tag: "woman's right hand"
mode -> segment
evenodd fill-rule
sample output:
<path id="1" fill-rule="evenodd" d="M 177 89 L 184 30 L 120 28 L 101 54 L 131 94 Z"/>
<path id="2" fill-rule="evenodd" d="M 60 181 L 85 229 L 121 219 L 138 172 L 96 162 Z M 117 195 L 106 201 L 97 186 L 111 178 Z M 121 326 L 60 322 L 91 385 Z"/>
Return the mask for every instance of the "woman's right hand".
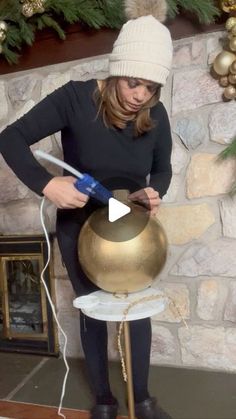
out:
<path id="1" fill-rule="evenodd" d="M 77 179 L 71 176 L 66 176 L 62 177 L 58 176 L 51 179 L 42 191 L 45 197 L 55 204 L 59 208 L 64 209 L 81 208 L 85 206 L 89 198 L 89 196 L 77 190 L 74 185 Z"/>

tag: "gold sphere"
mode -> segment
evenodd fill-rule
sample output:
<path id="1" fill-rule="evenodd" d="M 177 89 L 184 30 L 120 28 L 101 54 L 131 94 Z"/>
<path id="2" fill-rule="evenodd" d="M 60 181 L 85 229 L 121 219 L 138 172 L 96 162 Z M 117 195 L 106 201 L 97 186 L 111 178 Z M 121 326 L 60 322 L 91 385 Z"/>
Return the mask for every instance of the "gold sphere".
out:
<path id="1" fill-rule="evenodd" d="M 4 21 L 0 21 L 0 31 L 6 32 L 8 28 L 8 26 L 6 22 Z"/>
<path id="2" fill-rule="evenodd" d="M 233 34 L 231 35 L 236 36 L 236 24 L 232 27 L 231 32 Z"/>
<path id="3" fill-rule="evenodd" d="M 34 14 L 34 10 L 33 6 L 29 3 L 24 3 L 22 6 L 22 13 L 25 17 L 29 18 L 33 16 Z"/>
<path id="4" fill-rule="evenodd" d="M 222 52 L 218 54 L 214 61 L 213 66 L 214 70 L 218 75 L 223 76 L 228 75 L 230 66 L 235 59 L 235 54 L 231 52 L 227 51 L 222 51 Z"/>
<path id="5" fill-rule="evenodd" d="M 236 85 L 236 74 L 230 74 L 228 77 L 229 83 L 234 85 L 235 83 Z"/>
<path id="6" fill-rule="evenodd" d="M 232 74 L 236 74 L 236 58 L 235 61 L 231 64 L 230 69 L 230 73 Z"/>
<path id="7" fill-rule="evenodd" d="M 227 99 L 231 100 L 235 98 L 236 98 L 236 90 L 234 86 L 230 85 L 226 87 L 223 93 L 224 97 Z"/>
<path id="8" fill-rule="evenodd" d="M 222 76 L 221 78 L 220 76 L 219 83 L 221 87 L 227 87 L 229 83 L 228 78 L 227 76 Z"/>
<path id="9" fill-rule="evenodd" d="M 229 31 L 234 27 L 232 26 L 236 25 L 236 17 L 231 17 L 227 19 L 225 26 L 228 31 Z"/>
<path id="10" fill-rule="evenodd" d="M 236 51 L 236 37 L 233 37 L 230 39 L 229 46 L 231 50 L 232 51 Z"/>
<path id="11" fill-rule="evenodd" d="M 102 289 L 109 292 L 124 293 L 135 292 L 146 288 L 150 286 L 165 264 L 167 253 L 167 240 L 165 232 L 159 221 L 153 217 L 147 218 L 147 212 L 141 207 L 137 205 L 128 203 L 132 211 L 124 217 L 114 222 L 108 221 L 108 212 L 107 208 L 98 209 L 92 214 L 82 227 L 79 237 L 78 244 L 78 253 L 80 262 L 83 269 L 92 282 Z M 146 222 L 144 228 L 136 235 L 132 234 L 138 224 L 143 222 L 143 217 L 146 217 Z M 127 231 L 129 236 L 131 234 L 131 239 L 125 240 L 119 240 L 120 237 L 127 237 Z M 95 233 L 95 230 L 90 226 L 95 224 L 98 229 Z M 108 240 L 107 237 L 118 239 L 118 240 Z M 96 234 L 99 230 L 106 234 Z"/>
<path id="12" fill-rule="evenodd" d="M 4 31 L 0 30 L 0 43 L 2 43 L 6 38 L 6 33 Z"/>

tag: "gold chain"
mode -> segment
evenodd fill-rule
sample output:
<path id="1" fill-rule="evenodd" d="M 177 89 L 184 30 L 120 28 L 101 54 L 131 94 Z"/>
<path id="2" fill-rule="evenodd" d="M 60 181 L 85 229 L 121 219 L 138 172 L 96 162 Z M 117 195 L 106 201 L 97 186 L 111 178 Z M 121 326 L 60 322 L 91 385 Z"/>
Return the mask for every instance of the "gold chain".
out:
<path id="1" fill-rule="evenodd" d="M 157 296 L 152 295 L 152 296 L 143 297 L 134 301 L 130 303 L 124 311 L 123 313 L 123 317 L 119 325 L 117 340 L 118 349 L 120 357 L 123 378 L 126 383 L 127 381 L 127 370 L 126 366 L 125 359 L 121 342 L 121 337 L 123 329 L 123 326 L 129 311 L 131 308 L 140 303 L 157 300 L 163 298 L 163 295 L 155 295 Z M 170 296 L 166 296 L 177 312 L 184 324 L 187 329 L 189 329 L 187 324 L 180 311 L 175 302 Z M 173 310 L 170 304 L 170 309 L 173 313 Z"/>

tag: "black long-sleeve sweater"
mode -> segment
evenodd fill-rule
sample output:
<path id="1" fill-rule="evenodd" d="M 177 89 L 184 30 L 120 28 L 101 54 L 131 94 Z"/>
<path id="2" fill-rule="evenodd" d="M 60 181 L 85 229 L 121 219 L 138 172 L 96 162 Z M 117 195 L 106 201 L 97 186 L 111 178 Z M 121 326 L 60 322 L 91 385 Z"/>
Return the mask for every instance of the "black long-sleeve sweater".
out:
<path id="1" fill-rule="evenodd" d="M 131 122 L 124 130 L 106 128 L 100 116 L 97 117 L 97 110 L 93 97 L 93 93 L 96 87 L 96 80 L 92 80 L 85 82 L 69 82 L 49 95 L 25 115 L 7 128 L 0 135 L 0 151 L 8 164 L 23 183 L 40 195 L 43 189 L 53 176 L 36 161 L 29 147 L 41 139 L 61 130 L 62 145 L 65 161 L 83 173 L 88 173 L 99 180 L 117 177 L 130 179 L 142 187 L 146 186 L 146 178 L 150 173 L 150 185 L 159 192 L 161 197 L 166 193 L 171 179 L 171 166 L 170 162 L 171 146 L 171 137 L 169 121 L 165 108 L 161 102 L 151 109 L 151 116 L 156 122 L 155 129 L 137 138 L 133 138 L 133 128 Z"/>

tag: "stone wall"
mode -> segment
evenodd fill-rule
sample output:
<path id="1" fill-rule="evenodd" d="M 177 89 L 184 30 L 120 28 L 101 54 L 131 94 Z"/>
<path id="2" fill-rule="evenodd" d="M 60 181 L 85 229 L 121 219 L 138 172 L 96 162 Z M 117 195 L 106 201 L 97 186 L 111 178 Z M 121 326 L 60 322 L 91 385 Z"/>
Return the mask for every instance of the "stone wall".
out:
<path id="1" fill-rule="evenodd" d="M 174 143 L 172 158 L 173 170 L 172 182 L 158 215 L 167 233 L 170 244 L 167 265 L 154 283 L 175 301 L 162 313 L 153 318 L 153 332 L 152 363 L 236 371 L 236 229 L 236 200 L 227 195 L 236 172 L 235 161 L 217 162 L 217 156 L 236 133 L 236 102 L 222 102 L 222 90 L 209 73 L 209 67 L 221 46 L 221 39 L 224 34 L 218 32 L 175 41 L 175 49 L 173 70 L 167 85 L 162 93 L 162 99 L 166 106 L 170 117 Z M 2 128 L 8 123 L 18 118 L 43 97 L 69 80 L 86 80 L 93 77 L 105 78 L 107 73 L 108 56 L 100 56 L 93 59 L 61 64 L 4 76 L 0 79 L 0 124 Z M 1 158 L 0 163 L 0 230 L 1 234 L 36 234 L 42 232 L 39 216 L 40 199 L 19 182 Z M 81 356 L 78 328 L 78 312 L 72 307 L 73 291 L 61 262 L 57 244 L 55 240 L 53 257 L 58 315 L 62 326 L 68 335 L 68 355 Z M 51 141 L 43 140 L 31 149 L 39 148 L 61 158 L 60 133 L 51 136 Z M 116 328 L 110 323 L 110 358 L 117 358 L 116 343 Z M 47 205 L 47 224 L 50 231 L 55 230 L 55 207 Z M 184 324 L 183 319 L 187 321 L 188 329 Z M 62 346 L 63 339 L 59 336 Z M 52 171 L 56 168 L 48 167 Z"/>

